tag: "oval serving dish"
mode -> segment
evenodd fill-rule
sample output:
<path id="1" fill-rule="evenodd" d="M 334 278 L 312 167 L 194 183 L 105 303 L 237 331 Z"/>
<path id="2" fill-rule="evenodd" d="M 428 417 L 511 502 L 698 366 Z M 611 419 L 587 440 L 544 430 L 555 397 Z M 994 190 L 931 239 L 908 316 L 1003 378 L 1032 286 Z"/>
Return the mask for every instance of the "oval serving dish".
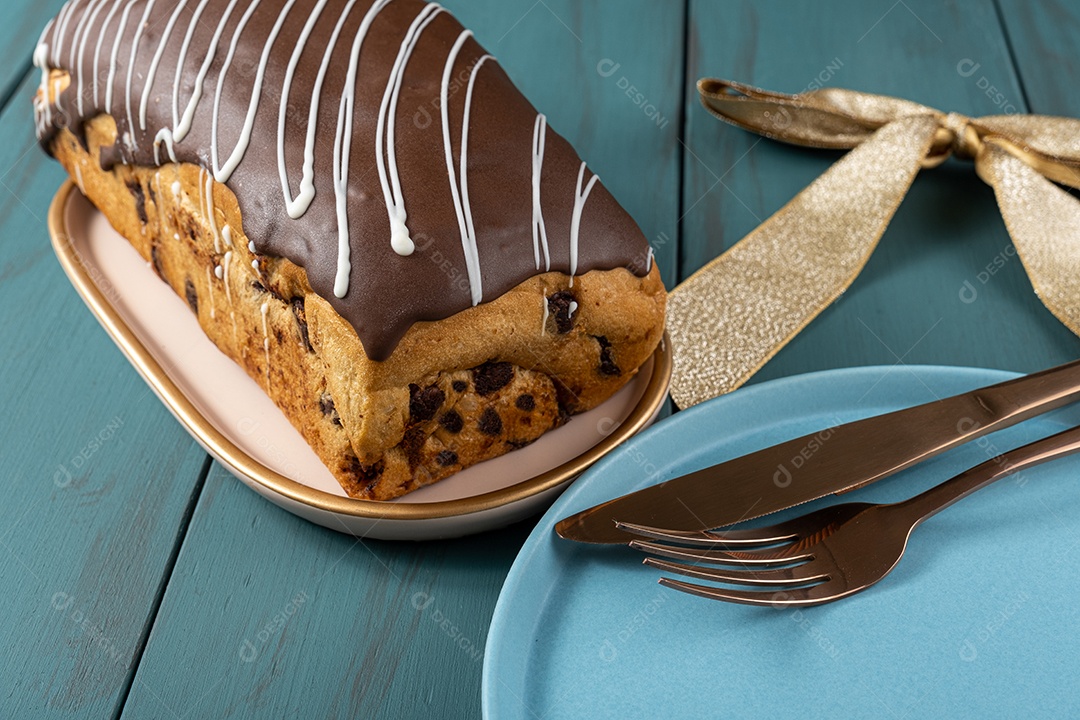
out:
<path id="1" fill-rule="evenodd" d="M 48 221 L 54 252 L 79 295 L 144 380 L 198 443 L 247 486 L 287 511 L 328 528 L 360 537 L 418 540 L 461 536 L 503 526 L 538 512 L 586 468 L 655 420 L 666 398 L 671 371 L 670 343 L 666 339 L 633 379 L 605 403 L 541 437 L 537 442 L 467 469 L 447 479 L 390 502 L 349 498 L 304 440 L 256 383 L 206 337 L 190 310 L 78 190 L 70 180 L 59 189 L 51 204 Z"/>

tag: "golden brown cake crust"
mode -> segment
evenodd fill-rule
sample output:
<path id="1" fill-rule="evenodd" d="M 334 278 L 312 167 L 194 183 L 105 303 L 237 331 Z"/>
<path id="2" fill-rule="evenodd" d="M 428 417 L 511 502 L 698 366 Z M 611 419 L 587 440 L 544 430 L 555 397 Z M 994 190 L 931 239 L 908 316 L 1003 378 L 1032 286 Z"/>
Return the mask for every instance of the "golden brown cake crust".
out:
<path id="1" fill-rule="evenodd" d="M 57 136 L 51 150 L 91 200 L 196 314 L 205 333 L 268 393 L 352 497 L 384 500 L 397 497 L 481 461 L 527 444 L 575 413 L 595 407 L 625 384 L 653 352 L 662 334 L 666 295 L 656 268 L 641 279 L 625 269 L 590 272 L 572 279 L 557 272 L 530 278 L 500 298 L 438 321 L 416 323 L 385 362 L 369 360 L 354 330 L 324 299 L 312 292 L 303 269 L 284 259 L 258 255 L 250 251 L 234 193 L 193 164 L 167 164 L 157 168 L 119 165 L 106 173 L 99 164 L 100 148 L 115 143 L 115 122 L 101 115 L 86 126 L 87 149 L 66 129 Z M 442 272 L 442 260 L 431 257 L 431 272 Z"/>

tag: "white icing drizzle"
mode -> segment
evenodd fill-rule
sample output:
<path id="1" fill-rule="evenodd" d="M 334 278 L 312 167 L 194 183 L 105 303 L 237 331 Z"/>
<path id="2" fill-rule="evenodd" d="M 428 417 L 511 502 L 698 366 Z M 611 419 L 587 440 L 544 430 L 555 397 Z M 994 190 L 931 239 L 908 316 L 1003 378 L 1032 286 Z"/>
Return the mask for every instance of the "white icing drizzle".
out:
<path id="1" fill-rule="evenodd" d="M 471 35 L 470 31 L 464 30 L 459 35 L 448 56 L 443 72 L 440 97 L 442 128 L 446 161 L 452 196 L 455 207 L 470 286 L 472 303 L 474 306 L 480 303 L 483 295 L 479 264 L 475 244 L 468 231 L 468 225 L 464 216 L 464 208 L 460 197 L 456 171 L 453 163 L 448 110 L 448 93 L 453 65 L 464 43 Z"/>
<path id="2" fill-rule="evenodd" d="M 77 68 L 77 63 L 78 53 L 80 49 L 80 38 L 86 25 L 91 20 L 97 6 L 104 2 L 104 0 L 90 0 L 87 6 L 76 23 L 74 31 L 72 34 L 71 45 L 68 51 L 68 60 L 67 67 L 72 68 Z M 59 53 L 57 57 L 61 57 Z"/>
<path id="3" fill-rule="evenodd" d="M 159 64 L 167 42 L 171 37 L 175 23 L 186 6 L 188 0 L 180 0 L 168 21 L 162 35 L 148 70 L 140 104 L 139 125 L 141 130 L 146 131 L 146 115 L 152 88 Z"/>
<path id="4" fill-rule="evenodd" d="M 48 85 L 49 75 L 48 62 L 49 46 L 43 41 L 53 26 L 55 20 L 51 20 L 46 26 L 36 47 L 33 57 L 33 64 L 40 69 L 42 74 L 39 92 L 33 99 L 38 138 L 43 137 L 46 127 L 51 121 L 51 104 L 48 93 Z"/>
<path id="5" fill-rule="evenodd" d="M 257 252 L 255 245 L 253 241 L 249 240 L 248 244 L 248 248 L 251 253 L 254 254 Z"/>
<path id="6" fill-rule="evenodd" d="M 191 128 L 196 108 L 201 99 L 206 76 L 215 57 L 221 36 L 238 0 L 232 0 L 220 19 L 201 67 L 195 81 L 192 94 L 182 116 L 179 116 L 179 92 L 184 61 L 199 17 L 208 0 L 204 0 L 195 12 L 179 54 L 174 81 L 173 106 L 173 117 L 174 127 L 172 135 L 175 142 L 181 142 L 187 135 Z"/>
<path id="7" fill-rule="evenodd" d="M 459 156 L 462 212 L 465 219 L 469 245 L 472 253 L 477 279 L 477 289 L 473 294 L 472 300 L 474 305 L 478 304 L 482 298 L 482 274 L 479 264 L 478 247 L 468 190 L 467 172 L 468 141 L 472 96 L 474 86 L 478 71 L 485 61 L 493 57 L 485 53 L 472 67 L 466 93 L 465 103 L 463 113 L 462 129 Z"/>
<path id="8" fill-rule="evenodd" d="M 390 73 L 380 106 L 376 132 L 376 163 L 387 208 L 390 227 L 390 240 L 393 250 L 400 255 L 408 256 L 416 249 L 406 224 L 407 216 L 397 167 L 395 143 L 396 109 L 406 67 L 423 31 L 444 9 L 434 3 L 427 3 L 411 24 L 401 44 Z M 344 157 L 348 156 L 347 144 Z M 384 161 L 384 145 L 386 157 Z"/>
<path id="9" fill-rule="evenodd" d="M 137 27 L 131 49 L 128 65 L 126 69 L 126 84 L 125 88 L 126 100 L 127 126 L 130 130 L 134 128 L 132 108 L 132 82 L 136 74 L 134 71 L 138 48 L 145 29 L 149 25 L 148 21 L 156 0 L 148 0 L 141 19 Z M 132 150 L 135 150 L 135 142 L 132 134 L 128 139 Z"/>
<path id="10" fill-rule="evenodd" d="M 231 298 L 231 289 L 229 281 L 229 274 L 232 257 L 232 252 L 228 251 L 224 254 L 223 263 L 223 268 L 222 279 L 224 283 L 227 303 L 230 313 L 230 317 L 232 321 L 234 342 L 237 335 L 237 330 L 234 307 Z"/>
<path id="11" fill-rule="evenodd" d="M 182 184 L 178 181 L 174 181 L 171 186 L 171 190 L 175 198 L 179 198 L 181 194 L 182 190 Z"/>
<path id="12" fill-rule="evenodd" d="M 114 0 L 113 5 L 109 12 L 106 16 L 99 31 L 98 39 L 95 48 L 93 68 L 94 75 L 93 90 L 93 99 L 96 107 L 99 101 L 100 57 L 102 47 L 107 34 L 106 30 L 117 12 L 123 4 L 123 0 Z"/>
<path id="13" fill-rule="evenodd" d="M 218 279 L 223 279 L 223 270 L 221 265 L 215 265 L 214 271 L 215 275 Z"/>
<path id="14" fill-rule="evenodd" d="M 571 319 L 579 306 L 576 301 L 570 301 L 568 309 L 568 318 Z"/>
<path id="15" fill-rule="evenodd" d="M 328 0 L 320 0 L 304 28 L 288 65 L 283 85 L 278 124 L 278 150 L 279 170 L 287 211 L 291 218 L 298 219 L 306 212 L 315 196 L 314 173 L 314 151 L 318 112 L 321 101 L 321 90 L 334 48 L 345 22 L 356 0 L 350 0 L 342 11 L 328 43 L 313 87 L 305 141 L 303 175 L 298 196 L 292 199 L 284 153 L 285 125 L 288 102 L 295 70 L 313 27 Z M 377 3 L 368 11 L 371 18 L 386 3 Z M 366 34 L 367 24 L 362 23 L 360 31 Z"/>
<path id="16" fill-rule="evenodd" d="M 202 190 L 205 200 L 205 213 L 213 235 L 215 252 L 220 253 L 221 249 L 220 237 L 216 223 L 215 208 L 213 196 L 213 179 L 207 171 L 200 169 L 200 182 L 202 182 Z"/>
<path id="17" fill-rule="evenodd" d="M 250 143 L 255 118 L 262 96 L 262 85 L 271 49 L 295 0 L 288 0 L 280 12 L 264 46 L 257 71 L 247 114 L 237 144 L 223 166 L 219 166 L 218 139 L 218 119 L 221 95 L 225 82 L 225 78 L 236 50 L 239 38 L 251 15 L 261 0 L 254 0 L 243 16 L 234 33 L 231 45 L 217 80 L 211 135 L 211 153 L 214 175 L 217 182 L 226 183 L 241 161 Z"/>
<path id="18" fill-rule="evenodd" d="M 77 25 L 72 44 L 72 63 L 77 56 L 77 108 L 80 116 L 84 115 L 84 85 L 83 62 L 87 42 L 90 36 L 90 32 L 97 17 L 105 6 L 108 0 L 92 0 L 91 4 Z M 97 79 L 96 72 L 92 79 L 93 87 L 96 93 Z M 81 41 L 79 38 L 82 33 Z"/>
<path id="19" fill-rule="evenodd" d="M 546 296 L 545 298 L 543 295 L 541 298 L 543 313 L 541 328 L 541 334 L 546 336 L 546 325 L 549 315 L 549 308 Z"/>
<path id="20" fill-rule="evenodd" d="M 545 224 L 543 216 L 540 193 L 543 162 L 545 151 L 547 123 L 545 114 L 538 114 L 534 124 L 532 178 L 532 194 L 533 212 L 532 225 L 535 267 L 540 270 L 540 250 L 543 249 L 545 271 L 550 271 L 550 257 Z"/>
<path id="21" fill-rule="evenodd" d="M 121 15 L 121 19 L 120 24 L 115 36 L 110 61 L 110 67 L 106 85 L 105 106 L 111 109 L 115 78 L 117 70 L 117 61 L 122 38 L 127 24 L 130 12 L 138 0 L 130 0 Z"/>
<path id="22" fill-rule="evenodd" d="M 653 249 L 650 244 L 647 252 L 646 265 L 646 273 L 649 273 L 651 270 L 654 257 L 654 253 Z"/>
<path id="23" fill-rule="evenodd" d="M 582 212 L 586 201 L 593 187 L 599 179 L 594 173 L 582 192 L 582 183 L 586 165 L 583 161 L 579 169 L 575 193 L 575 200 L 570 231 L 570 267 L 571 285 L 576 274 L 578 259 L 579 231 Z"/>
<path id="24" fill-rule="evenodd" d="M 185 63 L 209 0 L 200 0 L 192 11 L 193 0 L 174 0 L 145 75 L 135 71 L 139 48 L 157 0 L 70 0 L 41 35 L 33 60 L 42 70 L 41 90 L 44 102 L 34 101 L 40 136 L 51 121 L 52 103 L 48 102 L 50 56 L 57 61 L 65 49 L 78 70 L 77 100 L 81 116 L 84 111 L 83 64 L 92 31 L 98 29 L 93 55 L 92 98 L 98 105 L 101 55 L 106 35 L 113 34 L 103 106 L 112 107 L 121 44 L 133 9 L 142 4 L 128 56 L 124 82 L 127 127 L 119 141 L 134 153 L 136 149 L 132 88 L 137 76 L 143 84 L 138 110 L 139 129 L 145 133 L 151 94 L 169 41 L 179 29 L 181 15 L 191 14 L 178 53 L 172 88 L 172 127 L 157 128 L 152 149 L 156 164 L 162 165 L 161 148 L 163 144 L 171 161 L 177 162 L 175 148 L 190 132 L 210 68 L 215 63 L 226 28 L 239 0 L 230 0 L 218 21 L 183 109 L 180 97 Z M 226 76 L 237 53 L 239 41 L 262 0 L 250 0 L 232 32 L 228 50 L 216 78 L 211 123 L 210 170 L 200 169 L 200 210 L 210 223 L 216 253 L 233 246 L 230 226 L 218 229 L 213 194 L 215 181 L 227 183 L 249 149 L 271 51 L 297 0 L 286 0 L 263 45 L 244 122 L 235 145 L 222 164 L 219 143 L 219 117 Z M 445 9 L 431 1 L 420 10 L 402 39 L 379 106 L 376 133 L 376 162 L 390 224 L 392 249 L 405 257 L 413 252 L 395 147 L 397 108 L 408 63 L 426 27 Z M 341 9 L 312 88 L 304 150 L 304 162 L 297 195 L 293 198 L 285 155 L 286 120 L 293 79 L 304 50 L 329 0 L 318 0 L 308 13 L 288 66 L 281 91 L 277 143 L 280 178 L 288 214 L 296 220 L 307 212 L 316 194 L 315 151 L 323 86 L 339 39 L 357 2 L 350 0 Z M 483 283 L 468 184 L 468 146 L 473 93 L 480 68 L 493 56 L 483 54 L 471 67 L 464 102 L 458 163 L 454 163 L 448 105 L 453 68 L 471 31 L 462 30 L 447 55 L 440 86 L 440 104 L 445 158 L 470 286 L 472 305 L 483 302 Z M 333 180 L 338 222 L 338 259 L 334 291 L 339 298 L 347 295 L 351 270 L 348 216 L 348 193 L 360 49 L 376 17 L 392 0 L 374 0 L 353 36 L 348 70 L 339 106 L 333 156 Z M 547 128 L 546 116 L 538 114 L 534 123 L 532 151 L 533 250 L 536 269 L 550 270 L 550 252 L 540 194 Z M 570 275 L 577 272 L 579 227 L 584 206 L 598 177 L 594 174 L 583 187 L 585 166 L 583 162 L 578 174 L 570 236 Z M 225 282 L 227 301 L 232 305 L 228 277 L 232 256 L 231 250 L 213 272 Z M 63 48 L 63 39 L 80 3 L 86 5 L 75 26 L 70 47 Z M 171 185 L 177 198 L 183 189 L 178 181 Z M 56 44 L 52 49 L 44 42 L 51 32 Z M 81 168 L 75 167 L 76 180 L 82 187 Z M 544 302 L 545 325 L 549 310 Z M 119 13 L 118 27 L 111 28 Z"/>
<path id="25" fill-rule="evenodd" d="M 162 128 L 155 137 L 154 144 L 154 159 L 157 166 L 163 165 L 160 158 L 160 148 L 161 144 L 165 144 L 171 161 L 174 163 L 178 162 L 174 149 L 174 143 L 172 134 L 170 130 L 166 128 Z"/>
<path id="26" fill-rule="evenodd" d="M 58 18 L 57 25 L 57 32 L 54 36 L 56 41 L 53 48 L 52 57 L 54 59 L 53 66 L 59 65 L 59 60 L 62 56 L 64 41 L 68 24 L 75 8 L 80 4 L 81 0 L 69 0 L 60 13 L 62 19 Z M 61 97 L 57 93 L 55 101 L 58 110 L 63 111 Z"/>
<path id="27" fill-rule="evenodd" d="M 207 282 L 210 300 L 210 315 L 211 319 L 214 319 L 216 315 L 213 287 L 213 283 L 211 277 L 211 271 L 208 265 L 206 268 Z M 220 269 L 220 266 L 216 266 L 215 270 Z"/>

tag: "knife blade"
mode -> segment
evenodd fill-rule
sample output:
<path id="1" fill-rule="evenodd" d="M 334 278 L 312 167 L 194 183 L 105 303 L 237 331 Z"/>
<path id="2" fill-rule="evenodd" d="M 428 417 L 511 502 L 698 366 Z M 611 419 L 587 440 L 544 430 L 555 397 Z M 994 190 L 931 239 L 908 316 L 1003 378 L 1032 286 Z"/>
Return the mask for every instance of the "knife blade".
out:
<path id="1" fill-rule="evenodd" d="M 630 536 L 614 526 L 619 521 L 675 530 L 708 530 L 755 518 L 829 495 L 850 491 L 891 475 L 959 445 L 1080 399 L 1080 360 L 1068 364 L 940 400 L 840 425 L 830 429 L 827 438 L 819 431 L 616 498 L 563 519 L 554 527 L 557 534 L 565 539 L 588 543 L 612 544 L 629 542 Z"/>

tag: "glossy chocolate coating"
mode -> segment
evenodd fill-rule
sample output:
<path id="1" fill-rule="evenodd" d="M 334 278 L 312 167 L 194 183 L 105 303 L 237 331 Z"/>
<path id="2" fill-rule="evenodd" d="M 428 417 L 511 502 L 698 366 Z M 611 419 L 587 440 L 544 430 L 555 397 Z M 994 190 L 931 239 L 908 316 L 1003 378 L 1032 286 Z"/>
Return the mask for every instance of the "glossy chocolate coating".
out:
<path id="1" fill-rule="evenodd" d="M 351 269 L 347 294 L 339 299 L 333 290 L 338 260 L 338 211 L 334 190 L 334 140 L 353 38 L 372 1 L 357 1 L 345 19 L 322 88 L 314 150 L 315 198 L 301 218 L 288 217 L 279 171 L 278 120 L 282 101 L 287 105 L 284 154 L 292 195 L 298 193 L 313 86 L 332 34 L 348 2 L 327 0 L 303 48 L 287 98 L 284 94 L 286 70 L 304 26 L 318 6 L 315 0 L 294 0 L 269 51 L 248 150 L 226 183 L 238 199 L 245 231 L 259 253 L 284 257 L 305 268 L 313 290 L 326 299 L 356 330 L 369 358 L 386 359 L 413 322 L 439 320 L 472 306 L 465 257 L 446 164 L 439 100 L 444 64 L 462 28 L 449 13 L 440 13 L 420 36 L 405 70 L 395 121 L 397 163 L 416 252 L 402 257 L 391 246 L 387 208 L 376 167 L 376 125 L 380 102 L 407 29 L 426 5 L 418 0 L 392 0 L 373 19 L 359 55 L 347 201 Z M 66 125 L 79 135 L 84 122 L 104 112 L 115 118 L 120 142 L 102 152 L 103 162 L 155 166 L 154 138 L 161 128 L 174 128 L 173 93 L 178 78 L 180 113 L 192 95 L 203 59 L 214 52 L 188 135 L 175 145 L 175 159 L 212 170 L 211 154 L 215 91 L 223 81 L 218 118 L 218 145 L 222 163 L 240 138 L 264 48 L 288 0 L 239 0 L 215 48 L 210 43 L 230 0 L 207 0 L 199 22 L 190 19 L 199 2 L 192 0 L 177 15 L 170 33 L 163 34 L 179 3 L 175 0 L 74 0 L 42 37 L 41 65 L 70 72 L 71 82 L 38 132 L 47 151 L 57 130 Z M 533 134 L 537 113 L 496 62 L 488 60 L 475 74 L 467 155 L 468 181 L 485 303 L 538 273 L 533 250 Z M 647 243 L 637 226 L 600 183 L 595 186 L 581 213 L 577 273 L 625 267 L 640 276 L 647 272 Z M 553 271 L 570 272 L 570 234 L 580 160 L 565 139 L 548 129 L 541 181 L 541 201 Z M 454 166 L 458 167 L 466 90 L 470 72 L 485 50 L 469 37 L 453 65 L 447 103 Z M 148 71 L 164 36 L 160 60 L 148 94 L 146 130 L 140 128 L 139 113 Z M 235 54 L 223 80 L 220 75 L 236 26 L 253 2 L 257 4 L 235 45 Z M 128 60 L 148 2 L 152 3 L 131 64 Z M 176 68 L 189 25 L 193 30 L 183 68 Z M 113 101 L 106 107 L 105 88 L 110 67 L 114 73 Z"/>

